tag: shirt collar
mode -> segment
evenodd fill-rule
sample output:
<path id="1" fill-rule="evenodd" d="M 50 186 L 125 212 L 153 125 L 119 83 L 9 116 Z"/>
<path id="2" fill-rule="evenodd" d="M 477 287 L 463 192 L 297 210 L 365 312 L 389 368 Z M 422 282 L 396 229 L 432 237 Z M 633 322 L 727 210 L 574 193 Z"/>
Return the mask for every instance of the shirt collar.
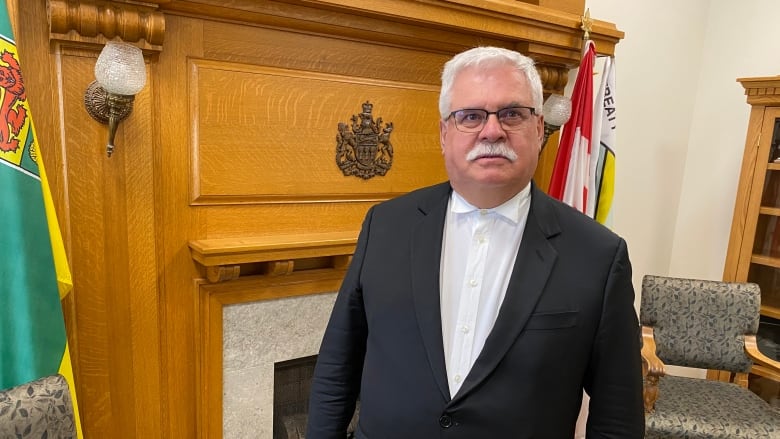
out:
<path id="1" fill-rule="evenodd" d="M 518 223 L 520 219 L 520 208 L 530 197 L 530 191 L 531 185 L 529 181 L 526 187 L 509 200 L 494 208 L 488 209 L 479 209 L 469 203 L 459 194 L 454 189 L 451 196 L 450 208 L 451 212 L 458 214 L 474 212 L 475 211 L 484 211 L 488 213 L 495 213 L 506 218 L 515 223 Z"/>

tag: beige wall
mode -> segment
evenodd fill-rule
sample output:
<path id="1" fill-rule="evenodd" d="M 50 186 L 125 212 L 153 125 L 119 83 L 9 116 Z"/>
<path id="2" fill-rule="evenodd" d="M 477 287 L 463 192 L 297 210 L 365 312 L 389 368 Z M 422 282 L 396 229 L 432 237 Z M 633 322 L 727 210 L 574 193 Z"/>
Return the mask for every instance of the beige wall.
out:
<path id="1" fill-rule="evenodd" d="M 780 41 L 777 37 L 777 18 L 780 14 L 780 3 L 773 0 L 754 0 L 739 2 L 717 0 L 711 2 L 702 55 L 702 65 L 694 109 L 681 197 L 681 208 L 677 220 L 674 246 L 670 263 L 670 272 L 716 278 L 721 276 L 727 247 L 740 164 L 743 154 L 749 111 L 742 86 L 733 80 L 737 77 L 769 76 L 780 74 Z"/>
<path id="2" fill-rule="evenodd" d="M 680 2 L 665 0 L 650 2 L 611 0 L 590 0 L 586 3 L 592 14 L 617 23 L 627 36 L 616 48 L 616 94 L 618 114 L 616 187 L 614 219 L 614 230 L 627 239 L 634 270 L 634 282 L 638 290 L 643 274 L 669 274 L 674 247 L 677 218 L 686 209 L 680 207 L 681 190 L 695 104 L 706 25 L 707 0 Z M 711 275 L 719 277 L 723 265 L 719 266 Z M 729 234 L 726 227 L 721 233 L 724 243 Z M 724 203 L 733 204 L 733 195 Z M 674 271 L 685 275 L 685 269 Z M 740 168 L 735 164 L 733 173 Z"/>
<path id="3" fill-rule="evenodd" d="M 780 75 L 780 40 L 773 36 L 780 4 L 773 0 L 746 0 L 741 2 L 698 0 L 683 2 L 660 0 L 649 2 L 614 0 L 587 0 L 592 15 L 617 24 L 627 37 L 616 47 L 618 116 L 618 148 L 615 230 L 627 239 L 634 267 L 634 284 L 639 287 L 642 275 L 650 273 L 720 279 L 722 274 L 749 111 L 742 88 L 735 80 L 739 77 Z"/>
<path id="4" fill-rule="evenodd" d="M 616 0 L 587 0 L 592 15 L 617 24 L 627 37 L 616 47 L 618 118 L 618 143 L 614 229 L 627 239 L 634 269 L 634 282 L 638 293 L 644 273 L 713 279 L 722 278 L 749 112 L 743 89 L 735 78 L 780 75 L 780 40 L 774 36 L 780 4 L 774 0 L 747 0 L 740 2 L 717 0 L 658 0 L 651 2 Z"/>

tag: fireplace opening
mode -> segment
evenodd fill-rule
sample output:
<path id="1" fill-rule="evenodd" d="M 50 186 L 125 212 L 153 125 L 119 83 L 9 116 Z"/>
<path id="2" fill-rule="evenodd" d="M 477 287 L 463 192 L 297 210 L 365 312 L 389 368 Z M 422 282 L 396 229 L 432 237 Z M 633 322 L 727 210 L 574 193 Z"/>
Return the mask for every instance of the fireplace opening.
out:
<path id="1" fill-rule="evenodd" d="M 316 355 L 275 363 L 274 367 L 273 426 L 273 439 L 281 439 L 304 438 L 308 408 L 310 390 L 312 377 L 317 356 Z"/>
<path id="2" fill-rule="evenodd" d="M 273 439 L 305 439 L 306 425 L 308 413 L 309 397 L 312 378 L 317 356 L 313 355 L 275 363 L 274 370 L 273 419 Z M 352 420 L 349 425 L 347 438 L 353 438 L 359 410 L 359 402 Z"/>

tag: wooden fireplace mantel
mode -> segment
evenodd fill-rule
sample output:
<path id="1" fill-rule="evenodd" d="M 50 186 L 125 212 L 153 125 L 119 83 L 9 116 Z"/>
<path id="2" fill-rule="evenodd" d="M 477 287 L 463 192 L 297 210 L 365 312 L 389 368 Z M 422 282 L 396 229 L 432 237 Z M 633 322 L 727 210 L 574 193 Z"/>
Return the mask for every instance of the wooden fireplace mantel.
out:
<path id="1" fill-rule="evenodd" d="M 241 265 L 264 263 L 261 273 L 272 275 L 288 274 L 301 268 L 322 268 L 323 262 L 315 264 L 305 262 L 320 258 L 331 258 L 325 262 L 330 268 L 343 269 L 348 265 L 357 241 L 357 232 L 327 232 L 323 233 L 280 235 L 260 237 L 224 238 L 194 240 L 189 243 L 192 258 L 206 270 L 206 277 L 211 282 L 220 282 L 238 278 L 241 274 Z"/>

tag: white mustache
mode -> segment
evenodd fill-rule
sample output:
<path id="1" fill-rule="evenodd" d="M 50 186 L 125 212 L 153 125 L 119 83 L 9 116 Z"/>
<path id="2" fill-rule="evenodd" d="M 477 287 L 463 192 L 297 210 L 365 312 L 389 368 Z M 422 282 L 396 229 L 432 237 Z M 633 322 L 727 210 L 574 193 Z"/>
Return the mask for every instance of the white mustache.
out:
<path id="1" fill-rule="evenodd" d="M 467 161 L 473 161 L 481 157 L 488 156 L 498 156 L 503 157 L 513 162 L 517 160 L 518 156 L 514 151 L 507 146 L 505 142 L 498 142 L 494 143 L 486 142 L 481 142 L 469 151 L 466 157 Z"/>

